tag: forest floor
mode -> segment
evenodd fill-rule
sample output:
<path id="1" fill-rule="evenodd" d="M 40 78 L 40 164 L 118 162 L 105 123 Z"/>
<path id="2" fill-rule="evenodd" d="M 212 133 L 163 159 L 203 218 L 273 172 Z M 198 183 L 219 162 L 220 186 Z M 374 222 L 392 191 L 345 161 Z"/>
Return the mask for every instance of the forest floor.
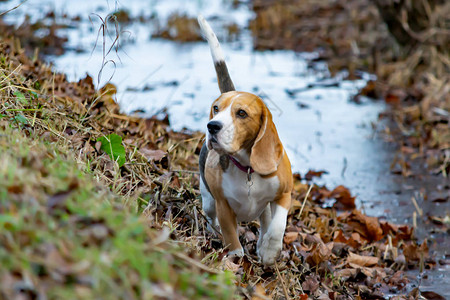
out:
<path id="1" fill-rule="evenodd" d="M 11 32 L 4 29 L 0 47 L 0 148 L 2 153 L 0 163 L 0 228 L 0 296 L 10 299 L 25 295 L 31 298 L 167 298 L 209 298 L 226 299 L 243 296 L 250 299 L 285 298 L 356 299 L 393 297 L 401 299 L 415 298 L 421 293 L 426 298 L 441 299 L 438 295 L 413 288 L 404 272 L 409 268 L 433 268 L 437 263 L 428 253 L 428 243 L 414 239 L 414 230 L 406 225 L 400 226 L 365 215 L 355 209 L 355 197 L 343 185 L 331 190 L 311 183 L 311 178 L 321 173 L 295 174 L 294 202 L 290 211 L 281 257 L 275 268 L 264 268 L 257 262 L 256 245 L 259 224 L 255 222 L 244 224 L 239 229 L 246 256 L 241 259 L 228 259 L 219 239 L 207 232 L 199 198 L 198 155 L 204 134 L 196 132 L 173 132 L 165 119 L 141 119 L 121 114 L 118 105 L 112 100 L 116 90 L 111 83 L 97 90 L 89 76 L 77 82 L 68 82 L 64 74 L 59 74 L 38 57 L 29 55 Z M 449 170 L 444 138 L 420 148 L 437 159 L 433 169 L 443 174 Z M 334 207 L 325 209 L 320 206 L 331 198 L 335 200 Z M 416 123 L 398 123 L 411 129 Z M 403 135 L 408 142 L 418 135 Z M 421 101 L 407 107 L 420 107 Z M 442 220 L 442 226 L 448 226 L 449 220 Z"/>

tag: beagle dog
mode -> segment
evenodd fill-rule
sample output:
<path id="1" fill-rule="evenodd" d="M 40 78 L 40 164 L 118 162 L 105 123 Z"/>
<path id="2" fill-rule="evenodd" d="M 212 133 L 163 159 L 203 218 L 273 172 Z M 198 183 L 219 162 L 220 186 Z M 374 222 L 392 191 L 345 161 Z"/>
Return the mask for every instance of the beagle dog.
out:
<path id="1" fill-rule="evenodd" d="M 291 194 L 293 182 L 290 162 L 277 133 L 271 113 L 261 98 L 251 93 L 236 91 L 230 77 L 219 42 L 212 29 L 203 17 L 199 15 L 198 20 L 202 31 L 209 44 L 217 75 L 221 95 L 213 102 L 210 112 L 210 120 L 207 124 L 206 141 L 202 147 L 199 160 L 200 172 L 200 187 L 202 199 L 202 207 L 207 217 L 209 228 L 217 226 L 218 221 L 225 244 L 229 250 L 228 256 L 244 256 L 244 251 L 239 241 L 236 222 L 251 221 L 259 217 L 260 225 L 260 233 L 257 245 L 257 254 L 264 266 L 274 264 L 281 250 L 288 212 L 291 205 Z"/>

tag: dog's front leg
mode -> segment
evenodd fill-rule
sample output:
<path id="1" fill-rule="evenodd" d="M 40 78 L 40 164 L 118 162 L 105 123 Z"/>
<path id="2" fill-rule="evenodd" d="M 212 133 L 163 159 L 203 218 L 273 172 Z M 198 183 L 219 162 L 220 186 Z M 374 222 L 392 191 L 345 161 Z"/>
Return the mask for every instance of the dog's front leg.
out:
<path id="1" fill-rule="evenodd" d="M 204 183 L 202 178 L 200 178 L 200 188 L 202 199 L 202 208 L 206 216 L 207 222 L 207 230 L 213 234 L 214 235 L 216 235 L 216 233 L 219 229 L 218 226 L 215 201 L 214 197 L 211 194 L 206 187 L 205 183 Z"/>
<path id="2" fill-rule="evenodd" d="M 221 197 L 218 199 L 216 198 L 217 215 L 221 229 L 222 234 L 224 239 L 225 246 L 227 246 L 230 251 L 228 255 L 231 256 L 237 256 L 241 257 L 245 254 L 239 240 L 237 232 L 237 225 L 236 216 L 233 210 L 229 205 L 227 200 Z"/>
<path id="3" fill-rule="evenodd" d="M 259 236 L 257 244 L 257 254 L 259 258 L 260 256 L 259 250 L 260 251 L 264 236 L 268 230 L 269 227 L 272 220 L 272 214 L 271 210 L 270 203 L 268 203 L 259 218 L 260 223 L 260 227 Z"/>
<path id="4" fill-rule="evenodd" d="M 276 201 L 271 203 L 272 215 L 272 219 L 269 226 L 267 232 L 263 235 L 262 240 L 258 254 L 261 260 L 264 265 L 273 265 L 275 262 L 282 248 L 283 238 L 286 226 L 286 222 L 289 209 L 291 201 L 291 197 L 290 193 L 285 193 Z"/>

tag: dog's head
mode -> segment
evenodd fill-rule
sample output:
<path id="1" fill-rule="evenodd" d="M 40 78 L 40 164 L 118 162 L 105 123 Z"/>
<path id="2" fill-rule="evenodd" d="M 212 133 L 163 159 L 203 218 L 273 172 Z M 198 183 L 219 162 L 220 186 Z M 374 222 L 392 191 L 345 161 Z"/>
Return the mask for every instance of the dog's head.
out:
<path id="1" fill-rule="evenodd" d="M 208 149 L 215 149 L 218 153 L 232 155 L 242 150 L 247 151 L 250 157 L 250 162 L 251 166 L 256 172 L 264 175 L 275 172 L 281 160 L 283 153 L 283 149 L 274 124 L 272 120 L 272 115 L 262 100 L 256 95 L 250 93 L 231 91 L 223 94 L 212 103 L 210 114 L 210 120 L 207 125 L 207 143 Z"/>

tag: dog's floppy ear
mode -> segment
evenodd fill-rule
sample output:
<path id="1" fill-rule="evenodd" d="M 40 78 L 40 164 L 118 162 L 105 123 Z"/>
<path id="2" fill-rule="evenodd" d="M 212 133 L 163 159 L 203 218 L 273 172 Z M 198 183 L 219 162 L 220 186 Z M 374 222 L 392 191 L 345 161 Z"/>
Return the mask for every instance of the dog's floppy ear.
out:
<path id="1" fill-rule="evenodd" d="M 262 118 L 261 126 L 259 132 L 251 149 L 250 162 L 252 168 L 258 173 L 262 175 L 267 175 L 276 171 L 283 155 L 283 149 L 274 124 L 272 120 L 272 115 L 265 105 L 263 105 Z"/>

